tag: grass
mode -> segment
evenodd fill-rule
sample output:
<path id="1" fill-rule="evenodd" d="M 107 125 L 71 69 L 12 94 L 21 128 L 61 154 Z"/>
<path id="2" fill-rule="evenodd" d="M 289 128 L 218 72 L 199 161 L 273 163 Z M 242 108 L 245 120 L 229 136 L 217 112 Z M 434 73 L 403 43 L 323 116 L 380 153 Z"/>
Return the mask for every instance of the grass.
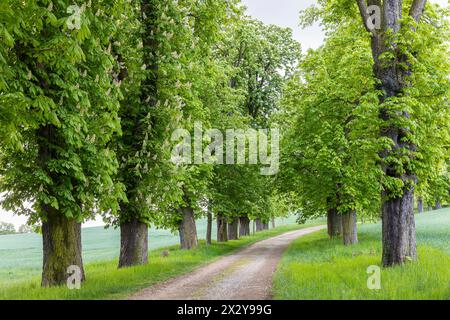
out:
<path id="1" fill-rule="evenodd" d="M 327 299 L 339 300 L 344 299 L 360 299 L 365 300 L 380 299 L 384 300 L 413 299 L 450 299 L 450 209 L 443 209 L 431 213 L 427 213 L 416 216 L 417 235 L 419 260 L 413 263 L 409 263 L 402 267 L 386 268 L 381 269 L 381 290 L 368 290 L 367 285 L 368 277 L 367 268 L 372 265 L 380 266 L 381 258 L 381 228 L 379 224 L 375 224 L 359 226 L 359 244 L 349 247 L 342 246 L 340 239 L 330 240 L 324 230 L 298 239 L 291 245 L 284 255 L 274 278 L 274 299 L 298 300 Z"/>
<path id="2" fill-rule="evenodd" d="M 47 288 L 40 288 L 40 278 L 36 276 L 29 280 L 9 284 L 3 283 L 0 289 L 0 300 L 7 299 L 86 299 L 117 299 L 126 297 L 138 290 L 181 274 L 185 274 L 202 265 L 224 255 L 263 239 L 301 228 L 319 224 L 319 222 L 313 222 L 304 226 L 294 225 L 282 226 L 271 230 L 260 232 L 242 239 L 223 243 L 215 243 L 211 246 L 206 246 L 202 240 L 198 249 L 190 251 L 179 250 L 177 246 L 157 249 L 149 252 L 149 265 L 117 270 L 117 259 L 104 262 L 93 262 L 86 264 L 85 268 L 87 279 L 80 290 L 70 290 L 65 287 Z M 168 249 L 170 253 L 169 257 L 163 258 L 161 252 Z"/>
<path id="3" fill-rule="evenodd" d="M 40 275 L 42 266 L 42 237 L 38 234 L 17 234 L 0 236 L 0 287 L 6 284 L 21 282 L 25 280 L 29 280 Z M 120 230 L 111 228 L 106 230 L 102 227 L 95 227 L 91 228 L 82 228 L 83 261 L 86 263 L 108 261 L 115 259 L 119 256 L 120 240 Z M 149 231 L 149 250 L 154 250 L 165 247 L 179 244 L 179 239 L 178 235 L 166 230 L 151 228 Z M 199 239 L 205 239 L 207 225 L 206 219 L 201 219 L 197 221 L 197 228 Z M 286 219 L 277 219 L 277 225 L 295 224 L 296 216 L 292 216 Z M 216 228 L 213 228 L 213 238 L 216 237 Z"/>

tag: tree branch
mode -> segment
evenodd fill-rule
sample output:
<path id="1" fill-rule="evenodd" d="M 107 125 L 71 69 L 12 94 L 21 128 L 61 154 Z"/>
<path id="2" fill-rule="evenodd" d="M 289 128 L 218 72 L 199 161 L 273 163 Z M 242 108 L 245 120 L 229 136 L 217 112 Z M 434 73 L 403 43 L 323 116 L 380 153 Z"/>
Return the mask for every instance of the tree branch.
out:
<path id="1" fill-rule="evenodd" d="M 371 33 L 372 31 L 369 27 L 368 25 L 369 15 L 367 11 L 367 5 L 366 0 L 356 0 L 358 5 L 361 17 L 363 19 L 363 23 L 367 31 Z"/>
<path id="2" fill-rule="evenodd" d="M 417 22 L 415 23 L 419 23 L 424 11 L 427 0 L 414 0 L 410 10 L 409 15 Z"/>

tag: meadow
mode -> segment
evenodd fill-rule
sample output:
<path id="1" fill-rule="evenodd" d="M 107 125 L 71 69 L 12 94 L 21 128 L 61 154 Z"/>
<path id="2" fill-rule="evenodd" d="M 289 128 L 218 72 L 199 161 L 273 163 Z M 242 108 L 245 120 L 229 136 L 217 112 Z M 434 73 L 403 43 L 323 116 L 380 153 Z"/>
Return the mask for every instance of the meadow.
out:
<path id="1" fill-rule="evenodd" d="M 416 215 L 416 222 L 418 249 L 418 263 L 407 263 L 404 267 L 381 268 L 381 290 L 368 290 L 367 282 L 369 275 L 366 270 L 370 265 L 381 266 L 381 223 L 374 224 L 358 225 L 359 244 L 345 248 L 341 243 L 341 239 L 329 239 L 325 230 L 297 239 L 285 253 L 274 278 L 274 295 L 276 299 L 290 300 L 361 299 L 365 300 L 378 299 L 450 299 L 450 208 Z"/>
<path id="2" fill-rule="evenodd" d="M 343 246 L 340 239 L 329 239 L 326 230 L 307 235 L 296 240 L 284 254 L 274 278 L 273 294 L 275 299 L 291 300 L 332 299 L 450 299 L 450 208 L 416 215 L 416 221 L 419 261 L 402 267 L 381 269 L 381 290 L 369 290 L 367 286 L 367 268 L 372 265 L 380 266 L 381 256 L 381 223 L 358 225 L 359 244 L 347 247 Z M 89 228 L 83 229 L 83 239 L 85 266 L 87 279 L 81 290 L 68 290 L 65 286 L 48 289 L 40 289 L 40 236 L 35 234 L 7 236 L 0 237 L 1 258 L 0 281 L 0 299 L 116 299 L 125 298 L 137 290 L 191 271 L 195 268 L 257 241 L 289 231 L 314 225 L 323 224 L 324 220 L 308 222 L 304 225 L 295 225 L 295 216 L 283 221 L 277 221 L 277 228 L 257 233 L 239 240 L 225 243 L 215 243 L 208 247 L 202 239 L 198 249 L 189 251 L 179 250 L 177 235 L 165 230 L 151 230 L 149 236 L 151 248 L 149 253 L 150 263 L 147 265 L 118 270 L 117 263 L 119 236 L 117 229 Z M 199 237 L 204 238 L 206 224 L 205 220 L 198 220 Z M 169 257 L 161 257 L 162 250 L 169 250 Z"/>
<path id="3" fill-rule="evenodd" d="M 287 232 L 324 223 L 323 221 L 314 221 L 304 225 L 290 224 L 259 232 L 243 238 L 222 243 L 216 243 L 214 240 L 212 245 L 208 246 L 201 240 L 197 249 L 193 250 L 180 250 L 178 245 L 155 249 L 149 252 L 149 261 L 147 265 L 132 267 L 124 269 L 117 269 L 117 258 L 112 260 L 86 263 L 85 268 L 87 277 L 80 290 L 70 290 L 65 286 L 46 288 L 41 288 L 39 275 L 24 277 L 20 280 L 0 283 L 0 300 L 41 300 L 100 299 L 122 299 L 141 289 L 156 283 L 164 281 L 176 276 L 187 273 L 204 264 L 213 261 L 219 257 L 261 240 Z M 168 257 L 161 256 L 164 249 L 169 251 Z"/>
<path id="4" fill-rule="evenodd" d="M 17 234 L 0 236 L 0 286 L 4 286 L 34 278 L 40 276 L 42 265 L 42 237 L 38 234 Z M 119 257 L 120 237 L 120 230 L 111 228 L 107 229 L 103 227 L 82 228 L 83 263 L 103 262 L 115 260 Z M 149 251 L 176 245 L 179 243 L 179 237 L 177 233 L 166 230 L 151 228 L 149 232 Z M 206 219 L 201 219 L 197 221 L 197 231 L 199 239 L 205 239 L 206 233 Z M 291 225 L 295 224 L 296 216 L 292 216 L 285 219 L 276 219 L 276 225 Z M 214 240 L 216 236 L 216 229 L 215 222 L 213 222 L 212 237 Z"/>

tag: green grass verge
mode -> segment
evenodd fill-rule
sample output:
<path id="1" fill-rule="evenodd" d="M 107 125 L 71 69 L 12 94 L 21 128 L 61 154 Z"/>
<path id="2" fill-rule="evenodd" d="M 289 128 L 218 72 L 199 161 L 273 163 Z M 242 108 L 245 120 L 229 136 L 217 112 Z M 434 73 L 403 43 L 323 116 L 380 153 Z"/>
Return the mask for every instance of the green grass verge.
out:
<path id="1" fill-rule="evenodd" d="M 154 284 L 191 271 L 196 268 L 221 256 L 261 240 L 290 231 L 321 224 L 320 222 L 312 222 L 305 225 L 292 225 L 279 227 L 271 230 L 260 232 L 242 239 L 223 243 L 214 243 L 210 246 L 206 246 L 202 240 L 198 249 L 189 251 L 179 250 L 177 246 L 150 251 L 148 265 L 117 270 L 117 260 L 102 262 L 87 263 L 85 270 L 87 279 L 80 290 L 70 290 L 65 287 L 45 288 L 40 288 L 40 277 L 35 277 L 30 281 L 25 281 L 8 285 L 3 283 L 0 289 L 0 299 L 29 299 L 33 300 L 38 299 L 117 299 L 124 298 L 138 290 Z M 170 250 L 169 257 L 163 258 L 161 254 L 163 250 Z"/>
<path id="2" fill-rule="evenodd" d="M 274 299 L 298 300 L 325 299 L 339 300 L 344 299 L 360 299 L 364 300 L 381 299 L 386 300 L 395 299 L 450 299 L 450 254 L 449 250 L 450 236 L 449 232 L 450 222 L 450 209 L 445 209 L 430 213 L 423 214 L 416 217 L 419 261 L 414 263 L 409 263 L 402 267 L 386 268 L 381 269 L 381 290 L 369 290 L 367 286 L 368 275 L 367 268 L 372 265 L 380 266 L 381 258 L 381 241 L 380 237 L 381 229 L 379 224 L 359 226 L 359 244 L 349 247 L 343 246 L 340 239 L 330 240 L 325 231 L 311 234 L 296 240 L 285 253 L 274 278 Z"/>

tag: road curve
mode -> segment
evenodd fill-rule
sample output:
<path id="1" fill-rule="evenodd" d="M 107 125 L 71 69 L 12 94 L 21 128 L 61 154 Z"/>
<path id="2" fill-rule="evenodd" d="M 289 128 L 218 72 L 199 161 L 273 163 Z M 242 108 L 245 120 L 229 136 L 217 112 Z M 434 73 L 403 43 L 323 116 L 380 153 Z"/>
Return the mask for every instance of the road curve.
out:
<path id="1" fill-rule="evenodd" d="M 140 291 L 128 299 L 135 300 L 267 300 L 271 299 L 272 278 L 282 254 L 292 241 L 299 237 L 325 228 L 325 226 L 319 226 L 288 232 L 281 235 L 258 242 L 235 253 L 223 257 L 216 261 L 199 268 L 188 274 L 177 277 L 163 283 L 155 285 Z"/>

